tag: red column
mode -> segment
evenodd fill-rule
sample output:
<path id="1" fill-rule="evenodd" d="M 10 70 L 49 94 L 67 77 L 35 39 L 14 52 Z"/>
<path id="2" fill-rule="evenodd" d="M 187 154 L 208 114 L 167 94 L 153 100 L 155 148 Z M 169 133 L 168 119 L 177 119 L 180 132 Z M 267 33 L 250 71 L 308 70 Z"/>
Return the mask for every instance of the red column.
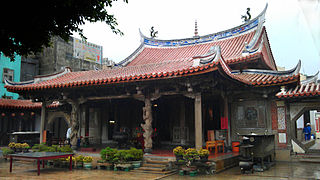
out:
<path id="1" fill-rule="evenodd" d="M 70 160 L 69 169 L 71 172 L 72 168 L 72 155 L 68 157 L 70 157 Z"/>
<path id="2" fill-rule="evenodd" d="M 10 156 L 10 172 L 12 172 L 12 156 Z"/>
<path id="3" fill-rule="evenodd" d="M 38 172 L 37 173 L 39 177 L 40 174 L 40 161 L 41 160 L 37 159 L 37 168 Z"/>

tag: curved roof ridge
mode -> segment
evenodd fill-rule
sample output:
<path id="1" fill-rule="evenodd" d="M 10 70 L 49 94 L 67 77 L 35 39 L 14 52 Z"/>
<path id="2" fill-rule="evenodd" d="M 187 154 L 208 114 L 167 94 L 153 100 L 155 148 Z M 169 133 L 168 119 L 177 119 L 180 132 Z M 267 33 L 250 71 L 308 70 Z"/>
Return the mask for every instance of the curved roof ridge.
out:
<path id="1" fill-rule="evenodd" d="M 297 65 L 293 68 L 289 70 L 283 71 L 266 70 L 258 69 L 246 69 L 241 71 L 239 70 L 233 70 L 232 73 L 235 74 L 245 73 L 252 74 L 266 74 L 270 75 L 285 76 L 290 76 L 299 74 L 301 66 L 301 60 L 299 60 Z"/>
<path id="2" fill-rule="evenodd" d="M 248 48 L 250 48 L 254 47 L 254 44 L 259 38 L 263 24 L 265 20 L 265 13 L 268 5 L 267 3 L 263 11 L 255 18 L 247 22 L 235 27 L 222 31 L 206 35 L 195 37 L 176 39 L 166 40 L 149 38 L 142 34 L 140 30 L 140 35 L 143 42 L 142 43 L 146 45 L 153 46 L 165 47 L 176 46 L 183 46 L 197 44 L 209 42 L 226 38 L 239 35 L 240 34 L 247 32 L 256 27 L 260 29 L 256 36 L 256 38 L 254 38 L 254 41 L 250 42 Z"/>
<path id="3" fill-rule="evenodd" d="M 45 81 L 56 78 L 70 72 L 72 72 L 71 68 L 69 67 L 63 67 L 63 69 L 61 71 L 50 74 L 44 75 L 39 75 L 35 76 L 33 80 L 26 81 L 20 82 L 14 82 L 7 79 L 5 79 L 5 85 L 25 85 L 32 84 L 40 82 Z"/>
<path id="4" fill-rule="evenodd" d="M 302 84 L 317 83 L 319 72 L 319 70 L 317 73 L 310 77 L 309 77 L 305 80 L 301 81 L 301 85 Z"/>

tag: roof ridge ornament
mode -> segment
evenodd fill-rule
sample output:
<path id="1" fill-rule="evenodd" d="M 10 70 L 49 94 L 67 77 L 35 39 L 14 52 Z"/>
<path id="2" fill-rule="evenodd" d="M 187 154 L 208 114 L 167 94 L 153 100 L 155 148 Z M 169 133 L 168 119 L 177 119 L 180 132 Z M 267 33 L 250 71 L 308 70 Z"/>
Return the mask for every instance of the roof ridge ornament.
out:
<path id="1" fill-rule="evenodd" d="M 255 33 L 253 37 L 249 43 L 247 42 L 245 42 L 244 47 L 243 53 L 249 53 L 255 50 L 253 50 L 253 49 L 258 41 L 260 37 L 262 29 L 263 29 L 263 25 L 265 21 L 265 15 L 268 5 L 268 3 L 266 3 L 266 5 L 264 9 L 258 16 L 258 25 Z"/>
<path id="2" fill-rule="evenodd" d="M 156 31 L 154 30 L 154 26 L 152 26 L 150 30 L 150 36 L 153 40 L 154 39 L 157 37 L 158 31 Z"/>
<path id="3" fill-rule="evenodd" d="M 301 83 L 302 85 L 311 83 L 315 83 L 316 84 L 318 79 L 319 71 L 317 73 L 310 77 L 305 80 L 301 81 Z"/>
<path id="4" fill-rule="evenodd" d="M 244 19 L 243 22 L 246 23 L 250 21 L 251 19 L 250 9 L 248 6 L 247 10 L 246 15 L 241 15 L 241 19 Z"/>
<path id="5" fill-rule="evenodd" d="M 197 20 L 195 20 L 195 29 L 194 36 L 192 37 L 197 38 L 201 37 L 198 35 L 198 31 Z"/>
<path id="6" fill-rule="evenodd" d="M 219 46 L 211 46 L 209 50 L 206 54 L 202 55 L 196 56 L 193 57 L 193 67 L 205 64 L 209 64 L 207 63 L 218 61 L 219 58 L 221 58 L 221 47 Z"/>

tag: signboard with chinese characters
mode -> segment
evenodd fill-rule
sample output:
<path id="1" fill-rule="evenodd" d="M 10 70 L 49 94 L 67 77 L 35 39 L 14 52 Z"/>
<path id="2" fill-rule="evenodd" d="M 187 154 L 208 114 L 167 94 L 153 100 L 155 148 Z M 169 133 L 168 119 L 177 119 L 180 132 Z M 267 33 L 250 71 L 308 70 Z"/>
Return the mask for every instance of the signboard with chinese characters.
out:
<path id="1" fill-rule="evenodd" d="M 91 43 L 84 40 L 76 39 L 78 38 L 73 38 L 73 56 L 76 58 L 82 59 L 88 61 L 95 62 L 101 65 L 103 56 L 102 55 L 102 50 L 103 50 L 102 46 Z"/>

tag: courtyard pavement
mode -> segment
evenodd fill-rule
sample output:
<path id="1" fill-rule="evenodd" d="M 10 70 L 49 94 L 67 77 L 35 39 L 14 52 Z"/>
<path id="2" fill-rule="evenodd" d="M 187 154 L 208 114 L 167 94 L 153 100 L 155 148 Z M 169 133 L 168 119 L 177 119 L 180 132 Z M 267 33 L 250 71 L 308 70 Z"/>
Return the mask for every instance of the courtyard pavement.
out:
<path id="1" fill-rule="evenodd" d="M 0 179 L 49 179 L 47 180 L 56 179 L 90 179 L 94 180 L 103 179 L 130 180 L 158 179 L 171 180 L 182 179 L 180 180 L 193 179 L 214 179 L 223 180 L 227 179 L 238 180 L 249 180 L 260 179 L 258 180 L 271 179 L 320 179 L 320 163 L 285 162 L 277 162 L 275 166 L 264 172 L 256 172 L 253 174 L 241 174 L 239 167 L 235 167 L 214 175 L 199 175 L 195 177 L 191 177 L 187 175 L 181 176 L 177 174 L 168 176 L 131 172 L 100 170 L 80 170 L 76 169 L 69 171 L 66 167 L 65 169 L 59 168 L 41 168 L 41 172 L 40 176 L 37 176 L 36 169 L 36 163 L 32 161 L 14 161 L 13 166 L 13 172 L 9 173 L 9 161 L 5 161 L 1 158 L 0 163 Z"/>

